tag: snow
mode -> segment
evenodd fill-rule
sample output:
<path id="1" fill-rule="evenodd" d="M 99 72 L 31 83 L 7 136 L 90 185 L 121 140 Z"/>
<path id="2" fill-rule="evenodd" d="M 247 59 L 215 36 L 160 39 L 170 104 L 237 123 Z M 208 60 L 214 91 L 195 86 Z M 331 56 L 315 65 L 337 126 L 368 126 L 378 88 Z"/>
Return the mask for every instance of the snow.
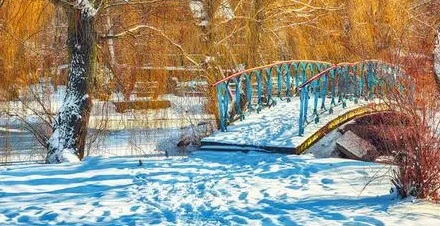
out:
<path id="1" fill-rule="evenodd" d="M 171 108 L 144 111 L 140 112 L 135 111 L 123 113 L 116 112 L 116 108 L 112 102 L 124 101 L 122 93 L 113 93 L 109 102 L 95 99 L 94 98 L 89 121 L 89 128 L 94 129 L 99 129 L 104 119 L 107 121 L 107 130 L 119 130 L 132 128 L 141 121 L 143 126 L 147 123 L 149 128 L 156 128 L 159 120 L 165 123 L 160 123 L 160 128 L 176 128 L 190 125 L 189 119 L 196 124 L 201 121 L 206 121 L 213 120 L 213 116 L 204 112 L 203 107 L 207 100 L 206 97 L 177 96 L 169 94 L 159 96 L 158 99 L 163 100 L 167 100 L 171 102 Z M 67 105 L 63 105 L 63 100 L 66 95 L 66 86 L 58 86 L 56 92 L 54 87 L 50 86 L 43 88 L 43 84 L 34 85 L 29 88 L 39 95 L 37 98 L 47 101 L 46 107 L 50 112 L 54 113 L 67 107 L 71 108 L 75 101 L 71 97 Z M 40 111 L 41 107 L 37 100 L 23 96 L 22 98 L 28 100 L 24 103 L 20 101 L 12 101 L 5 103 L 0 103 L 0 112 L 9 112 L 24 117 L 29 123 L 38 123 L 41 119 L 34 113 Z M 0 117 L 0 126 L 13 125 L 18 125 L 22 122 L 14 117 Z M 206 82 L 200 81 L 184 82 L 181 84 L 195 86 L 206 85 Z M 45 93 L 48 93 L 49 98 L 44 98 Z M 39 91 L 47 88 L 47 91 Z"/>
<path id="2" fill-rule="evenodd" d="M 192 81 L 180 82 L 178 83 L 178 87 L 193 88 L 202 87 L 206 87 L 208 86 L 208 82 L 207 81 L 203 81 L 191 80 Z"/>
<path id="3" fill-rule="evenodd" d="M 80 139 L 78 134 L 81 128 L 77 125 L 83 123 L 81 119 L 85 109 L 88 109 L 88 104 L 89 97 L 86 93 L 85 89 L 86 85 L 84 82 L 87 76 L 86 73 L 88 69 L 87 65 L 85 65 L 85 61 L 88 57 L 87 53 L 82 51 L 83 46 L 79 43 L 74 43 L 74 47 L 75 49 L 71 55 L 71 67 L 69 73 L 69 81 L 66 90 L 66 94 L 62 103 L 52 124 L 53 134 L 48 142 L 48 153 L 47 162 L 52 163 L 60 163 L 65 160 L 74 161 L 73 155 L 78 152 L 77 147 L 78 140 Z M 77 8 L 82 10 L 82 13 L 86 13 L 86 16 L 94 16 L 94 13 L 90 10 L 95 10 L 87 0 L 77 0 Z"/>
<path id="4" fill-rule="evenodd" d="M 195 18 L 200 19 L 201 19 L 206 16 L 205 15 L 203 4 L 201 1 L 195 0 L 191 0 L 189 3 L 190 8 L 193 13 Z"/>
<path id="5" fill-rule="evenodd" d="M 93 3 L 89 2 L 89 0 L 77 0 L 75 1 L 77 2 L 73 3 L 73 8 L 81 10 L 81 13 L 86 17 L 93 17 L 97 14 L 98 10 L 93 7 Z"/>
<path id="6" fill-rule="evenodd" d="M 307 153 L 311 154 L 317 158 L 339 157 L 339 152 L 335 149 L 337 148 L 336 144 L 338 140 L 342 135 L 342 134 L 337 128 L 329 133 L 328 134 L 313 145 L 307 150 Z"/>
<path id="7" fill-rule="evenodd" d="M 218 14 L 226 19 L 233 19 L 235 16 L 235 14 L 228 0 L 223 0 L 220 5 Z"/>
<path id="8" fill-rule="evenodd" d="M 333 107 L 333 114 L 329 114 L 327 110 L 319 112 L 319 122 L 315 124 L 312 107 L 313 99 L 310 100 L 308 112 L 308 120 L 310 121 L 305 128 L 305 132 L 303 136 L 298 135 L 298 124 L 300 100 L 296 97 L 289 102 L 276 99 L 277 104 L 269 108 L 265 108 L 258 114 L 253 112 L 246 116 L 243 121 L 237 121 L 228 126 L 226 132 L 217 131 L 209 137 L 203 139 L 204 142 L 209 143 L 209 142 L 218 143 L 246 145 L 250 145 L 258 147 L 269 147 L 294 148 L 301 144 L 309 137 L 332 120 L 350 111 L 374 102 L 360 100 L 357 104 L 353 101 L 346 101 L 347 105 L 344 109 L 341 103 Z M 330 99 L 327 97 L 327 103 L 330 103 Z"/>
<path id="9" fill-rule="evenodd" d="M 209 19 L 213 20 L 211 19 L 213 18 L 208 18 L 207 9 L 205 9 L 205 6 L 203 1 L 197 0 L 193 0 L 189 1 L 189 6 L 193 14 L 194 18 L 199 20 L 200 21 L 198 25 L 201 26 L 206 26 L 210 23 Z M 220 4 L 219 5 L 217 9 L 216 7 L 215 17 L 219 17 L 227 19 L 233 19 L 235 16 L 234 12 L 228 0 L 221 0 Z"/>
<path id="10" fill-rule="evenodd" d="M 80 159 L 78 157 L 75 153 L 75 150 L 69 149 L 65 149 L 62 154 L 62 159 L 64 159 L 60 162 L 67 163 L 81 163 Z M 50 162 L 54 162 L 56 161 L 52 161 Z"/>
<path id="11" fill-rule="evenodd" d="M 391 184 L 387 176 L 391 168 L 385 165 L 333 158 L 316 159 L 310 155 L 294 156 L 250 152 L 246 154 L 241 152 L 225 153 L 199 151 L 189 157 L 159 158 L 142 159 L 143 163 L 141 167 L 137 158 L 114 158 L 88 157 L 83 164 L 41 165 L 21 165 L 0 167 L 0 225 L 65 225 L 69 224 L 88 225 L 292 225 L 440 225 L 440 206 L 421 201 L 405 200 L 397 200 L 395 194 L 389 194 Z M 364 187 L 373 177 L 377 178 Z"/>
<path id="12" fill-rule="evenodd" d="M 435 48 L 433 53 L 434 57 L 434 70 L 436 77 L 437 75 L 437 80 L 440 81 L 440 27 L 437 31 L 436 37 L 436 41 Z"/>
<path id="13" fill-rule="evenodd" d="M 26 130 L 18 129 L 8 128 L 0 127 L 0 132 L 4 132 L 15 133 L 24 133 L 28 132 Z"/>
<path id="14" fill-rule="evenodd" d="M 204 97 L 178 96 L 168 94 L 159 96 L 159 100 L 169 100 L 172 108 L 141 111 L 132 111 L 124 113 L 117 113 L 112 101 L 121 101 L 123 97 L 115 93 L 109 102 L 94 99 L 89 122 L 89 132 L 88 141 L 95 141 L 86 148 L 88 155 L 119 156 L 150 156 L 165 155 L 165 149 L 171 155 L 180 155 L 182 151 L 176 148 L 181 136 L 188 132 L 186 128 L 203 123 L 213 123 L 213 116 L 204 112 L 203 107 L 208 98 Z M 2 142 L 7 139 L 13 151 L 7 155 L 7 161 L 16 163 L 21 162 L 27 162 L 44 161 L 46 157 L 45 147 L 41 146 L 37 141 L 25 128 L 22 121 L 16 117 L 10 117 L 0 114 L 0 151 L 5 150 Z M 22 97 L 27 102 L 13 101 L 0 103 L 0 113 L 4 107 L 4 111 L 22 116 L 27 122 L 37 125 L 43 125 L 40 118 L 33 111 L 41 111 L 41 107 L 33 95 L 27 95 L 24 91 Z M 60 86 L 56 89 L 52 86 L 43 84 L 32 85 L 30 89 L 40 96 L 36 97 L 45 101 L 45 107 L 52 112 L 57 112 L 59 108 L 66 109 L 66 105 L 62 106 L 66 91 L 66 86 Z M 61 147 L 64 140 L 54 136 L 50 142 L 57 147 Z M 184 83 L 188 85 L 205 85 L 203 81 Z M 104 125 L 106 131 L 100 132 Z M 59 136 L 59 131 L 55 131 Z"/>

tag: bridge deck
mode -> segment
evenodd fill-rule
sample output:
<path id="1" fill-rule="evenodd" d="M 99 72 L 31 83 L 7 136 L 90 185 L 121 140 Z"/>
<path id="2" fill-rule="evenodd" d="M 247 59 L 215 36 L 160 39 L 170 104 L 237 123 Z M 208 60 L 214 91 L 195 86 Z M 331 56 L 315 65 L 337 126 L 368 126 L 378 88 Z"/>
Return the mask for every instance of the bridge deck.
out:
<path id="1" fill-rule="evenodd" d="M 311 136 L 318 132 L 321 128 L 328 127 L 330 122 L 356 109 L 364 107 L 371 102 L 365 101 L 360 101 L 356 104 L 352 101 L 347 101 L 347 105 L 344 109 L 340 103 L 333 108 L 333 115 L 322 111 L 319 117 L 319 122 L 315 124 L 314 117 L 309 116 L 309 123 L 305 128 L 304 136 L 298 136 L 299 97 L 295 97 L 291 102 L 282 101 L 278 100 L 276 105 L 270 108 L 263 109 L 259 114 L 255 113 L 250 114 L 242 121 L 237 121 L 228 126 L 226 132 L 218 131 L 207 137 L 202 140 L 202 149 L 209 150 L 235 151 L 252 150 L 264 150 L 273 152 L 292 153 L 302 152 L 312 143 L 319 138 L 310 141 Z M 308 144 L 304 144 L 308 140 Z"/>

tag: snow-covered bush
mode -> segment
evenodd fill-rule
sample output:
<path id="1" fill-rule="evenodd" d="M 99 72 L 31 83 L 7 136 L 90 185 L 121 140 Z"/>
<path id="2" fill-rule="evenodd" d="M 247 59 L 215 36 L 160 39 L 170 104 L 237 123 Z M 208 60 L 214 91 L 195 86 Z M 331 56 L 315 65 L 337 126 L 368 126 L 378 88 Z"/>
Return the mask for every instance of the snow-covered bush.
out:
<path id="1" fill-rule="evenodd" d="M 162 138 L 155 141 L 155 150 L 168 156 L 184 155 L 200 147 L 201 139 L 202 139 L 212 133 L 214 126 L 209 122 L 201 122 L 196 125 L 192 124 L 188 126 L 180 128 L 173 133 L 167 134 L 167 136 Z"/>
<path id="2" fill-rule="evenodd" d="M 180 148 L 196 148 L 200 147 L 201 143 L 201 140 L 205 137 L 209 136 L 213 131 L 214 130 L 214 126 L 211 122 L 203 121 L 205 122 L 201 122 L 196 125 L 192 124 L 188 127 L 182 128 L 182 130 L 179 141 L 177 145 Z"/>

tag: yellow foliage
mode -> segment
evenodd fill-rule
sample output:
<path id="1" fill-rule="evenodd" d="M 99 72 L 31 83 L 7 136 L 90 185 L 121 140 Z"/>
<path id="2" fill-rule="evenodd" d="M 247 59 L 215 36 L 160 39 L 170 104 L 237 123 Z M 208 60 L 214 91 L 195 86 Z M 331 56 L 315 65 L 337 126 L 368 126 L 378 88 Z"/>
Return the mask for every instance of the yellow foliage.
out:
<path id="1" fill-rule="evenodd" d="M 46 1 L 40 0 L 34 0 L 32 1 L 24 0 L 5 1 L 0 12 L 0 88 L 13 91 L 12 85 L 21 85 L 27 83 L 38 76 L 37 71 L 40 66 L 41 60 L 41 30 L 43 26 L 49 19 L 53 9 Z"/>
<path id="2" fill-rule="evenodd" d="M 411 1 L 401 0 L 391 0 L 389 1 L 377 0 L 366 1 L 362 0 L 332 0 L 320 2 L 332 5 L 336 9 L 327 12 L 312 26 L 303 27 L 295 29 L 291 29 L 289 33 L 295 44 L 294 47 L 299 58 L 318 59 L 336 62 L 347 61 L 354 61 L 371 58 L 382 58 L 395 51 L 399 46 L 401 42 L 401 38 L 407 31 L 409 23 L 409 15 L 406 11 Z"/>
<path id="3" fill-rule="evenodd" d="M 266 64 L 281 60 L 298 59 L 320 60 L 333 62 L 352 61 L 375 58 L 387 60 L 401 50 L 409 51 L 414 43 L 428 43 L 432 29 L 426 29 L 421 22 L 434 26 L 433 22 L 427 21 L 437 16 L 423 17 L 418 15 L 428 15 L 431 5 L 422 4 L 422 0 L 301 0 L 297 1 L 285 0 L 229 0 L 230 8 L 234 14 L 233 18 L 221 14 L 224 0 L 202 0 L 209 13 L 209 26 L 203 27 L 199 18 L 195 18 L 187 1 L 174 0 L 155 2 L 148 4 L 133 4 L 139 1 L 132 0 L 130 4 L 113 7 L 101 11 L 96 21 L 99 34 L 107 34 L 111 26 L 114 33 L 121 32 L 139 24 L 145 24 L 156 28 L 164 33 L 148 29 L 141 29 L 113 42 L 115 56 L 114 62 L 120 66 L 112 68 L 122 86 L 132 86 L 135 81 L 151 80 L 168 81 L 165 77 L 174 76 L 192 77 L 196 76 L 207 77 L 210 82 L 224 76 L 219 69 L 235 69 L 240 64 L 244 64 L 247 68 Z M 66 56 L 58 53 L 63 49 L 47 50 L 41 47 L 49 45 L 53 41 L 50 37 L 53 31 L 54 7 L 48 0 L 15 0 L 6 2 L 0 11 L 0 84 L 5 90 L 11 84 L 24 84 L 41 75 L 37 71 L 46 66 L 49 56 L 61 58 L 58 62 L 67 63 Z M 180 72 L 161 70 L 143 70 L 125 69 L 130 67 L 139 69 L 141 66 L 162 67 L 194 66 L 189 57 L 206 69 L 206 74 L 195 72 Z M 98 63 L 102 75 L 104 65 L 108 65 L 112 57 L 109 50 L 109 43 L 101 40 L 99 44 Z M 206 65 L 205 55 L 215 60 Z M 186 55 L 178 47 L 186 51 Z M 174 41 L 172 44 L 167 38 Z M 64 44 L 65 40 L 59 42 Z"/>

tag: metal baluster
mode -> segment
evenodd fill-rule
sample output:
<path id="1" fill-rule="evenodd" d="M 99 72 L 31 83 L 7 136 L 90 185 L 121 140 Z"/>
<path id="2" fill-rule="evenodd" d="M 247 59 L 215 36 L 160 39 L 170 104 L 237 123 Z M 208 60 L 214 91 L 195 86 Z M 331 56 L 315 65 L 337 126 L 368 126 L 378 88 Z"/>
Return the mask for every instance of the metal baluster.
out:
<path id="1" fill-rule="evenodd" d="M 293 63 L 295 64 L 291 64 L 294 66 L 295 72 L 295 89 L 297 89 L 300 84 L 299 79 L 300 74 L 300 70 L 299 70 L 300 68 L 298 63 Z"/>
<path id="2" fill-rule="evenodd" d="M 282 75 L 280 66 L 276 66 L 277 80 L 278 96 L 282 101 Z"/>
<path id="3" fill-rule="evenodd" d="M 349 73 L 348 66 L 342 66 L 342 73 L 343 73 L 342 77 L 343 81 L 344 81 L 342 86 L 338 86 L 342 88 L 342 96 L 340 96 L 342 103 L 342 107 L 345 108 L 347 104 L 346 101 L 347 95 L 347 91 L 349 87 L 347 87 L 349 82 Z"/>
<path id="4" fill-rule="evenodd" d="M 303 63 L 300 64 L 302 75 L 301 73 L 301 77 L 302 79 L 301 84 L 307 81 L 307 64 Z"/>
<path id="5" fill-rule="evenodd" d="M 299 127 L 299 131 L 298 135 L 301 136 L 305 135 L 304 134 L 304 129 L 306 120 L 307 108 L 306 101 L 308 98 L 308 85 L 305 85 L 300 91 L 300 112 L 298 125 Z"/>
<path id="6" fill-rule="evenodd" d="M 366 80 L 367 84 L 368 94 L 369 99 L 371 99 L 373 95 L 372 93 L 373 91 L 372 86 L 373 86 L 372 82 L 373 64 L 370 62 L 368 62 L 367 65 L 367 71 Z"/>
<path id="7" fill-rule="evenodd" d="M 307 123 L 308 123 L 308 105 L 310 97 L 309 93 L 310 91 L 310 85 L 307 85 L 307 87 L 304 99 L 304 110 L 305 108 L 304 117 L 304 122 Z"/>
<path id="8" fill-rule="evenodd" d="M 224 97 L 224 104 L 226 124 L 229 124 L 230 120 L 231 122 L 229 111 L 229 102 L 231 97 L 232 99 L 232 96 L 230 96 L 229 84 L 231 80 L 228 80 L 225 85 L 225 93 L 226 93 Z"/>
<path id="9" fill-rule="evenodd" d="M 337 105 L 336 104 L 335 100 L 336 92 L 336 80 L 337 74 L 336 76 L 337 71 L 336 67 L 335 69 L 330 70 L 330 74 L 331 84 L 331 102 L 329 110 L 329 114 L 332 114 L 333 112 L 333 106 Z"/>
<path id="10" fill-rule="evenodd" d="M 352 67 L 351 65 L 351 70 L 352 74 L 349 74 L 350 79 L 350 83 L 351 99 L 352 100 L 356 103 L 359 101 L 357 101 L 358 95 L 357 78 L 357 65 L 353 65 Z"/>
<path id="11" fill-rule="evenodd" d="M 314 96 L 314 100 L 313 113 L 315 117 L 315 123 L 318 123 L 319 121 L 318 110 L 317 112 L 319 96 L 320 88 L 320 79 L 316 80 L 315 79 L 312 83 Z"/>
<path id="12" fill-rule="evenodd" d="M 218 102 L 219 112 L 220 128 L 222 132 L 225 132 L 226 130 L 226 116 L 224 106 L 225 97 L 226 93 L 224 88 L 225 84 L 226 83 L 221 83 L 217 85 L 217 96 Z"/>
<path id="13" fill-rule="evenodd" d="M 256 73 L 257 79 L 257 92 L 258 98 L 257 113 L 259 113 L 261 111 L 262 107 L 262 84 L 260 71 L 253 71 Z"/>
<path id="14" fill-rule="evenodd" d="M 337 74 L 337 79 L 338 83 L 337 88 L 338 102 L 339 104 L 342 100 L 342 96 L 343 86 L 346 84 L 343 84 L 344 74 L 343 68 L 342 67 L 338 67 L 340 68 L 337 68 L 338 73 Z"/>
<path id="15" fill-rule="evenodd" d="M 321 93 L 321 108 L 322 110 L 326 110 L 325 106 L 325 102 L 328 90 L 328 73 L 325 73 L 322 78 L 323 80 L 323 87 Z"/>
<path id="16" fill-rule="evenodd" d="M 235 91 L 235 102 L 236 114 L 239 115 L 240 120 L 243 120 L 243 116 L 241 106 L 241 92 L 240 81 L 241 77 L 236 77 L 235 79 L 234 77 Z"/>
<path id="17" fill-rule="evenodd" d="M 287 102 L 290 102 L 291 100 L 292 95 L 291 92 L 291 77 L 290 68 L 288 64 L 284 64 L 284 68 L 286 72 L 286 90 Z"/>
<path id="18" fill-rule="evenodd" d="M 379 78 L 377 73 L 376 75 L 378 78 L 378 84 L 377 84 L 379 88 L 379 93 L 380 97 L 383 97 L 384 93 L 384 87 L 386 84 L 386 80 L 384 68 L 385 65 L 379 63 L 377 67 L 378 67 L 378 70 L 380 70 L 380 74 L 379 72 L 380 77 Z"/>
<path id="19" fill-rule="evenodd" d="M 244 76 L 246 80 L 246 90 L 247 100 L 248 102 L 247 107 L 249 111 L 253 110 L 252 103 L 252 94 L 253 94 L 252 90 L 251 75 L 253 74 L 247 75 L 249 74 L 244 74 Z"/>
<path id="20" fill-rule="evenodd" d="M 315 69 L 314 64 L 310 63 L 309 64 L 308 62 L 307 67 L 310 72 L 310 76 L 311 77 L 307 78 L 307 80 L 314 76 L 315 74 Z"/>
<path id="21" fill-rule="evenodd" d="M 272 96 L 272 73 L 271 75 L 272 70 L 267 68 L 265 69 L 267 80 L 266 86 L 267 96 L 267 101 L 266 106 L 271 106 Z"/>
<path id="22" fill-rule="evenodd" d="M 365 96 L 364 91 L 364 86 L 365 84 L 364 79 L 366 78 L 365 73 L 365 65 L 363 62 L 360 66 L 360 75 L 359 75 L 360 77 L 358 87 L 359 85 L 360 94 L 359 98 L 362 98 L 360 97 Z"/>

